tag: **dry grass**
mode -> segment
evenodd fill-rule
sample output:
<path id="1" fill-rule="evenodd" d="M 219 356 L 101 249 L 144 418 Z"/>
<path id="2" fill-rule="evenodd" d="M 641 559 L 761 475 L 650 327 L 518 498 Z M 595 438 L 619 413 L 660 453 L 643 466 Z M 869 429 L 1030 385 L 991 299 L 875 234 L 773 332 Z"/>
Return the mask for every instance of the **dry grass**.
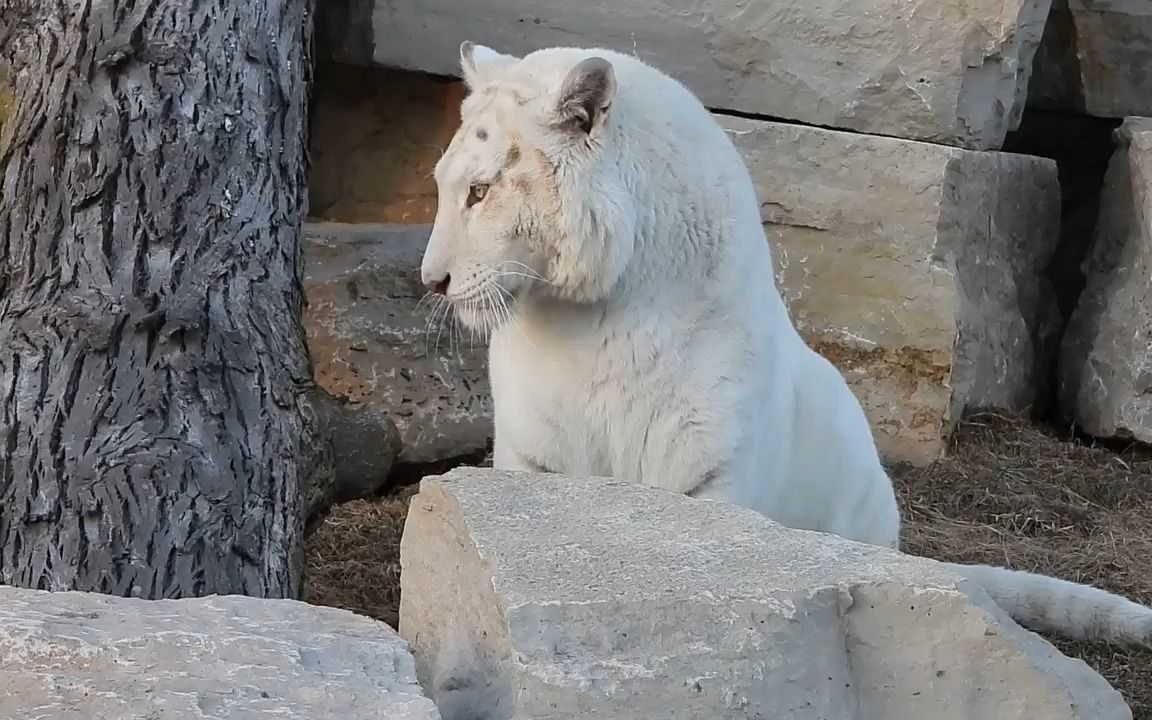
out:
<path id="1" fill-rule="evenodd" d="M 1094 584 L 1152 604 L 1152 453 L 1132 450 L 1118 453 L 1062 439 L 1053 432 L 989 414 L 970 420 L 957 434 L 950 457 L 928 468 L 892 468 L 905 516 L 905 549 L 911 553 L 961 562 L 988 562 Z M 396 624 L 399 595 L 399 541 L 409 499 L 415 488 L 409 487 L 376 502 L 359 501 L 336 508 L 308 542 L 309 600 L 346 608 Z M 1116 650 L 1107 646 L 1058 642 L 1064 653 L 1082 658 L 1121 690 L 1132 707 L 1136 720 L 1152 720 L 1152 652 Z"/>
<path id="2" fill-rule="evenodd" d="M 994 415 L 974 417 L 955 438 L 949 458 L 925 469 L 892 468 L 905 517 L 904 549 L 910 553 L 952 561 L 997 564 L 1093 584 L 1148 604 L 1152 599 L 1152 452 L 1129 449 L 1119 453 L 1060 438 L 1055 432 Z M 1080 657 L 1107 677 L 1126 697 L 1137 720 L 1152 720 L 1152 652 L 1118 650 L 1105 645 L 1069 643 L 1052 638 L 1065 654 Z"/>
<path id="3" fill-rule="evenodd" d="M 418 490 L 418 485 L 410 485 L 376 501 L 357 500 L 334 508 L 307 542 L 307 580 L 306 599 L 312 603 L 343 608 L 384 621 L 393 627 L 397 627 L 399 599 L 399 545 L 410 497 Z"/>

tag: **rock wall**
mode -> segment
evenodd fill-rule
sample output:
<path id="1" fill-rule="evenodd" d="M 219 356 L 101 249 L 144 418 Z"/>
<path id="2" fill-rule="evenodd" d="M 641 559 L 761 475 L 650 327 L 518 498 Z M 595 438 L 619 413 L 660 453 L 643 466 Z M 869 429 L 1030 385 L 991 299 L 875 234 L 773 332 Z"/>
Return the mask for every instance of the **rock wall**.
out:
<path id="1" fill-rule="evenodd" d="M 305 325 L 316 381 L 329 392 L 354 407 L 367 407 L 388 413 L 400 431 L 402 446 L 399 462 L 423 464 L 459 458 L 486 451 L 491 433 L 491 400 L 487 382 L 486 345 L 454 330 L 442 306 L 421 300 L 425 294 L 418 271 L 431 226 L 425 225 L 396 225 L 317 223 L 306 225 L 304 251 L 307 260 L 304 279 L 308 303 Z"/>
<path id="2" fill-rule="evenodd" d="M 1055 163 L 1045 159 L 995 152 L 976 152 L 937 145 L 739 118 L 719 117 L 750 167 L 761 203 L 762 221 L 773 248 L 780 290 L 803 337 L 844 372 L 871 421 L 881 453 L 920 464 L 939 456 L 951 427 L 967 408 L 992 407 L 1020 411 L 1034 405 L 1046 362 L 1056 350 L 1057 310 L 1051 286 L 1036 270 L 1049 264 L 1059 238 L 1060 196 Z"/>
<path id="3" fill-rule="evenodd" d="M 318 221 L 368 224 L 431 223 L 436 206 L 431 169 L 458 122 L 457 46 L 466 38 L 518 54 L 552 44 L 597 45 L 635 53 L 686 82 L 726 123 L 756 178 L 767 237 L 776 254 L 778 283 L 804 336 L 844 372 L 865 408 L 886 458 L 920 464 L 939 456 L 956 421 L 972 408 L 1048 412 L 1056 382 L 1059 338 L 1086 282 L 1078 262 L 1089 253 L 1099 204 L 1097 162 L 1038 137 L 1046 128 L 1076 124 L 1068 110 L 1105 117 L 1148 114 L 1152 15 L 1145 0 L 1017 0 L 989 5 L 956 0 L 912 7 L 899 0 L 687 3 L 681 0 L 608 7 L 561 2 L 340 0 L 323 9 L 323 47 L 342 64 L 326 64 L 318 77 L 314 130 L 313 213 Z M 332 291 L 348 278 L 380 271 L 355 260 L 371 231 L 364 228 L 359 246 L 338 262 L 330 242 L 323 261 L 347 269 L 308 283 L 320 309 L 309 318 L 322 384 L 354 401 L 395 408 L 406 434 L 405 460 L 422 462 L 471 453 L 481 446 L 486 414 L 482 343 L 406 358 L 396 338 L 419 343 L 419 326 L 437 325 L 424 308 L 417 308 L 415 285 L 401 297 L 359 297 L 360 311 Z M 372 322 L 393 299 L 410 325 L 403 333 Z M 418 363 L 426 384 L 402 379 L 403 398 L 387 385 L 405 363 Z M 1059 160 L 1061 164 L 1003 151 L 1004 144 Z M 1111 435 L 1110 425 L 1094 424 L 1091 431 Z M 1078 394 L 1065 390 L 1058 396 L 1073 404 Z M 1027 104 L 1031 122 L 1020 125 Z"/>
<path id="4" fill-rule="evenodd" d="M 1054 353 L 1056 310 L 1050 284 L 1035 270 L 1048 264 L 1059 236 L 1060 196 L 1055 163 L 1043 159 L 718 115 L 747 162 L 757 185 L 767 238 L 773 245 L 781 290 L 804 337 L 846 374 L 873 424 L 881 450 L 890 458 L 924 464 L 939 455 L 956 420 L 971 406 L 1020 411 L 1034 404 L 1045 361 Z M 436 190 L 429 180 L 414 181 L 399 213 L 389 191 L 390 177 L 428 178 L 440 151 L 426 140 L 454 129 L 460 86 L 439 80 L 407 78 L 395 89 L 389 76 L 378 76 L 357 101 L 348 91 L 318 88 L 313 211 L 325 219 L 361 225 L 316 224 L 309 230 L 307 288 L 311 304 L 306 323 L 319 382 L 333 394 L 393 411 L 406 440 L 402 461 L 427 462 L 474 452 L 487 441 L 489 411 L 482 339 L 459 340 L 421 300 L 418 270 L 422 246 L 416 235 L 382 227 L 385 222 L 432 222 Z M 377 124 L 370 109 L 388 104 L 386 119 Z"/>
<path id="5" fill-rule="evenodd" d="M 369 29 L 334 24 L 328 38 L 336 57 L 344 62 L 397 67 L 446 75 L 458 73 L 458 45 L 467 39 L 517 54 L 548 46 L 581 45 L 631 52 L 679 77 L 710 107 L 868 133 L 919 139 L 979 149 L 996 149 L 1021 117 L 1033 58 L 1041 36 L 1051 0 L 1005 0 L 993 3 L 958 1 L 916 4 L 898 0 L 778 0 L 773 2 L 661 0 L 619 4 L 584 4 L 562 0 L 420 0 L 352 0 L 347 16 L 370 24 Z"/>

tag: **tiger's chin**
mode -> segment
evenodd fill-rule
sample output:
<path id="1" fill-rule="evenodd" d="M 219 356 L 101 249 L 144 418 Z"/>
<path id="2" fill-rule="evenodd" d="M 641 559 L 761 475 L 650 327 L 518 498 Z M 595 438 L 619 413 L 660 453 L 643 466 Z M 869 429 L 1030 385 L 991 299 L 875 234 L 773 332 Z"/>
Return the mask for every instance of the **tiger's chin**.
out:
<path id="1" fill-rule="evenodd" d="M 490 300 L 486 303 L 482 300 L 462 301 L 453 303 L 453 309 L 459 323 L 470 331 L 487 336 L 512 320 L 515 309 L 515 298 L 509 295 L 504 295 L 498 300 Z"/>

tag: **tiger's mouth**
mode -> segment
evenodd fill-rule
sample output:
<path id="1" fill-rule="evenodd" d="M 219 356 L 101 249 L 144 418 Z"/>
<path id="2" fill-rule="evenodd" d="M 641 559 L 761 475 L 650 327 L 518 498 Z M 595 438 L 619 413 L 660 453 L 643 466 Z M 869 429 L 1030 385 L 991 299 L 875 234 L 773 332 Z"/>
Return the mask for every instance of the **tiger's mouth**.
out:
<path id="1" fill-rule="evenodd" d="M 447 300 L 455 317 L 465 328 L 484 335 L 488 335 L 514 319 L 515 306 L 519 295 L 516 289 L 507 288 L 495 283 L 491 283 L 464 297 L 458 298 L 451 298 Z"/>

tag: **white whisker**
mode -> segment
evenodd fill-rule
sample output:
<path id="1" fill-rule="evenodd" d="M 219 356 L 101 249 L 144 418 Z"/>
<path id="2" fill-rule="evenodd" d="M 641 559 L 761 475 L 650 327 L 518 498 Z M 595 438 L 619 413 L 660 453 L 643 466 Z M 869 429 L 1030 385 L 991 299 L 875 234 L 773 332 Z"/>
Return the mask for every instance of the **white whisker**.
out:
<path id="1" fill-rule="evenodd" d="M 488 321 L 488 317 L 484 300 L 484 290 L 482 289 L 474 299 L 472 307 L 473 313 L 478 316 L 480 325 L 479 332 L 483 332 L 486 327 Z M 470 328 L 469 337 L 469 350 L 473 352 L 478 329 L 474 326 Z"/>
<path id="2" fill-rule="evenodd" d="M 441 305 L 443 312 L 439 314 L 439 319 L 437 323 L 437 328 L 436 339 L 434 345 L 434 352 L 438 352 L 441 333 L 444 326 L 444 322 L 452 313 L 453 307 L 451 303 L 445 300 Z"/>
<path id="3" fill-rule="evenodd" d="M 526 270 L 531 273 L 535 273 L 535 270 L 526 264 L 518 261 L 512 260 L 506 260 L 499 263 L 496 267 L 500 267 L 504 265 L 513 265 L 518 266 Z M 539 279 L 543 279 L 542 277 Z"/>
<path id="4" fill-rule="evenodd" d="M 433 350 L 431 346 L 432 334 L 432 330 L 435 323 L 442 304 L 448 302 L 437 294 L 433 299 L 433 305 L 429 309 L 426 317 L 425 338 L 425 356 L 432 356 Z"/>
<path id="5" fill-rule="evenodd" d="M 531 267 L 521 262 L 511 260 L 507 260 L 496 264 L 492 269 L 495 273 L 502 275 L 517 276 L 525 277 L 541 283 L 547 285 L 551 286 L 551 283 Z M 502 269 L 508 265 L 519 267 L 523 271 L 507 270 Z"/>
<path id="6" fill-rule="evenodd" d="M 474 292 L 465 302 L 471 315 L 480 317 L 483 322 L 482 308 L 478 307 L 479 303 L 479 294 Z M 474 323 L 469 323 L 464 326 L 467 331 L 469 352 L 474 351 L 474 347 L 476 331 Z M 463 339 L 463 334 L 461 334 L 461 342 Z"/>
<path id="7" fill-rule="evenodd" d="M 451 331 L 450 340 L 450 350 L 454 358 L 461 360 L 461 324 L 459 313 L 455 305 L 453 306 Z"/>
<path id="8" fill-rule="evenodd" d="M 503 326 L 511 322 L 512 318 L 509 306 L 505 296 L 507 292 L 503 287 L 498 284 L 493 284 L 496 290 L 493 294 L 493 305 L 499 319 L 499 325 Z"/>
<path id="9" fill-rule="evenodd" d="M 492 274 L 497 277 L 521 277 L 550 286 L 552 284 L 535 276 L 515 271 L 497 271 L 493 270 Z"/>
<path id="10" fill-rule="evenodd" d="M 511 309 L 508 301 L 515 302 L 515 298 L 509 291 L 498 284 L 494 286 L 499 290 L 501 294 L 497 296 L 503 308 L 505 322 L 511 324 L 516 330 L 533 349 L 537 348 L 531 338 L 524 331 L 517 316 Z"/>
<path id="11" fill-rule="evenodd" d="M 415 307 L 418 312 L 426 303 L 444 297 L 438 294 L 428 291 L 421 298 Z"/>
<path id="12" fill-rule="evenodd" d="M 492 298 L 493 293 L 492 284 L 488 284 L 485 288 L 483 296 L 484 310 L 484 325 L 483 336 L 485 340 L 489 339 L 496 323 L 495 312 L 495 307 Z"/>
<path id="13" fill-rule="evenodd" d="M 427 351 L 430 356 L 435 354 L 436 350 L 436 341 L 434 338 L 433 331 L 438 330 L 442 308 L 442 304 L 438 302 L 431 308 L 428 316 L 427 327 L 427 335 L 426 342 L 428 346 Z"/>

